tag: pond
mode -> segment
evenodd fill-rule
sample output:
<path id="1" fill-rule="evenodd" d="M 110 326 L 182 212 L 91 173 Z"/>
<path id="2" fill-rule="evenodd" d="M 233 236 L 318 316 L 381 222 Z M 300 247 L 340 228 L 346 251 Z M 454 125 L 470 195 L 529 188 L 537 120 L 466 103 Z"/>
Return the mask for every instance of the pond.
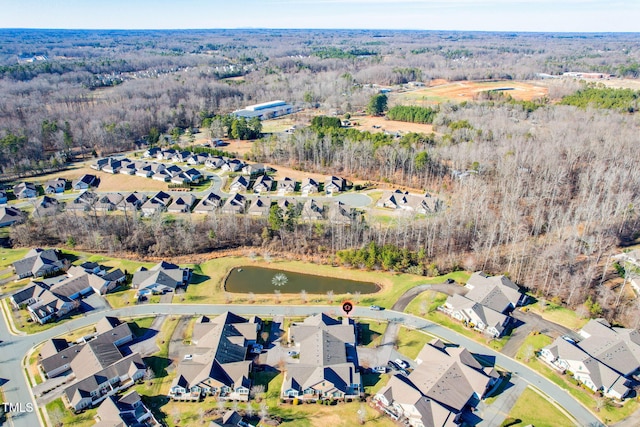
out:
<path id="1" fill-rule="evenodd" d="M 333 291 L 335 295 L 359 292 L 363 294 L 375 293 L 380 289 L 377 284 L 330 277 L 325 277 L 252 266 L 244 266 L 232 269 L 225 281 L 225 289 L 230 292 L 237 293 L 273 294 L 277 290 L 283 293 L 298 293 L 304 289 L 308 294 L 325 294 L 329 291 Z"/>

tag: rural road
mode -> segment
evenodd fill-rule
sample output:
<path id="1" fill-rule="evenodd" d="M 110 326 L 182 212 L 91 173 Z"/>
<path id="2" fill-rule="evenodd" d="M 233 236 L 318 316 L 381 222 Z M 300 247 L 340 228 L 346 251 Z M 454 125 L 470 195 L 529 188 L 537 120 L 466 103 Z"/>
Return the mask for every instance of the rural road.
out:
<path id="1" fill-rule="evenodd" d="M 92 313 L 84 317 L 73 320 L 37 334 L 22 336 L 11 335 L 5 318 L 0 324 L 0 376 L 4 382 L 5 401 L 15 403 L 35 403 L 29 389 L 21 363 L 23 358 L 32 347 L 55 336 L 67 334 L 72 330 L 94 324 L 106 315 L 124 318 L 156 314 L 171 315 L 187 315 L 202 314 L 215 315 L 230 310 L 240 315 L 257 315 L 266 317 L 279 316 L 305 316 L 325 312 L 332 314 L 342 314 L 339 306 L 299 306 L 221 305 L 149 304 L 119 309 L 113 309 Z M 363 307 L 356 307 L 352 313 L 353 317 L 361 317 L 398 322 L 405 326 L 423 331 L 463 346 L 472 352 L 487 355 L 494 358 L 496 364 L 509 371 L 536 387 L 572 414 L 581 426 L 604 426 L 594 415 L 573 398 L 564 390 L 534 371 L 514 360 L 441 326 L 420 318 L 393 310 L 373 311 Z M 14 427 L 33 427 L 41 423 L 34 411 L 11 415 L 9 423 Z"/>

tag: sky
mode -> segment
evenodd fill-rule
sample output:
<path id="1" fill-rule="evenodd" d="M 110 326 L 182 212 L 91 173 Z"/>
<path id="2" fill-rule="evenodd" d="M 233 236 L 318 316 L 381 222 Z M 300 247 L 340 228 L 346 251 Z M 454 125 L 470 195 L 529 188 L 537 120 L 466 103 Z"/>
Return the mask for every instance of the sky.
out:
<path id="1" fill-rule="evenodd" d="M 0 0 L 0 28 L 123 29 L 181 29 L 258 28 L 387 29 L 430 30 L 588 32 L 640 32 L 640 0 L 221 0 Z"/>

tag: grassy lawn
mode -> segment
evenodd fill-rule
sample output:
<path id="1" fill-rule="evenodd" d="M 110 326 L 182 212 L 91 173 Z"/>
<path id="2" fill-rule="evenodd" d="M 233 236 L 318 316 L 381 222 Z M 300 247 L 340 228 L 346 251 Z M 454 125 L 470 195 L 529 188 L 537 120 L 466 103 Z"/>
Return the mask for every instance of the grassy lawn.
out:
<path id="1" fill-rule="evenodd" d="M 97 408 L 90 409 L 86 410 L 79 414 L 75 414 L 70 410 L 65 407 L 60 397 L 49 403 L 45 407 L 51 421 L 54 425 L 59 423 L 65 426 L 83 427 L 87 426 L 91 426 L 95 424 L 94 416 L 97 414 Z"/>
<path id="2" fill-rule="evenodd" d="M 540 373 L 560 387 L 566 390 L 575 398 L 597 415 L 600 419 L 606 423 L 613 423 L 621 420 L 629 416 L 638 409 L 639 403 L 637 399 L 627 399 L 621 407 L 605 404 L 598 412 L 597 407 L 599 396 L 590 390 L 584 388 L 577 384 L 576 380 L 551 368 L 536 357 L 530 358 L 527 363 L 527 353 L 530 353 L 532 348 L 536 351 L 552 342 L 552 339 L 542 334 L 528 336 L 516 354 L 515 358 L 521 361 L 534 370 Z"/>
<path id="3" fill-rule="evenodd" d="M 564 326 L 574 330 L 577 330 L 583 327 L 589 320 L 578 316 L 578 314 L 574 311 L 556 304 L 549 302 L 548 301 L 545 306 L 542 306 L 539 301 L 534 304 L 527 306 L 528 309 L 540 315 L 545 319 Z"/>
<path id="4" fill-rule="evenodd" d="M 521 423 L 513 425 L 533 425 L 537 427 L 573 427 L 574 423 L 556 407 L 538 393 L 527 387 L 518 399 L 509 414 L 510 418 L 521 420 Z"/>
<path id="5" fill-rule="evenodd" d="M 13 262 L 17 261 L 23 258 L 24 256 L 30 249 L 27 248 L 23 249 L 14 249 L 0 248 L 0 269 L 10 268 Z"/>
<path id="6" fill-rule="evenodd" d="M 382 337 L 387 327 L 387 322 L 364 321 L 362 322 L 357 322 L 360 326 L 361 345 L 372 348 L 376 347 L 381 343 Z"/>
<path id="7" fill-rule="evenodd" d="M 169 390 L 170 384 L 175 375 L 173 372 L 168 372 L 168 368 L 172 361 L 168 358 L 169 347 L 169 343 L 174 332 L 178 324 L 179 317 L 169 317 L 163 323 L 157 338 L 157 343 L 160 350 L 154 355 L 145 359 L 146 365 L 153 370 L 155 377 L 153 380 L 147 381 L 140 387 L 144 390 L 137 390 L 142 394 L 153 396 L 161 395 L 165 396 Z"/>
<path id="8" fill-rule="evenodd" d="M 509 339 L 509 337 L 502 337 L 498 339 L 491 338 L 480 332 L 469 328 L 452 318 L 441 312 L 436 310 L 437 307 L 443 305 L 447 298 L 446 294 L 433 291 L 426 291 L 414 299 L 407 307 L 405 312 L 419 316 L 431 321 L 439 324 L 458 333 L 485 345 L 499 352 Z M 467 279 L 468 275 L 465 277 L 464 272 L 456 272 L 445 276 L 463 284 Z"/>
<path id="9" fill-rule="evenodd" d="M 417 330 L 412 330 L 401 326 L 398 335 L 398 351 L 411 359 L 415 359 L 424 346 L 426 344 L 434 338 L 434 336 L 428 334 Z"/>
<path id="10" fill-rule="evenodd" d="M 155 317 L 144 317 L 142 318 L 136 318 L 135 321 L 129 323 L 130 328 L 135 336 L 138 337 L 142 336 L 151 325 L 155 319 Z"/>

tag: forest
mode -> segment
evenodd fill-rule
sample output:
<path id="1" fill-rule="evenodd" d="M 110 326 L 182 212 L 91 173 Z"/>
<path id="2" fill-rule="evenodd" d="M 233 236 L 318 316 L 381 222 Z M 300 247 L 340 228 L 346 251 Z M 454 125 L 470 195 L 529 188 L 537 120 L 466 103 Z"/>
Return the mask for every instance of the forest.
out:
<path id="1" fill-rule="evenodd" d="M 210 217 L 204 220 L 61 214 L 53 223 L 33 218 L 11 230 L 15 245 L 76 245 L 86 249 L 136 253 L 142 256 L 163 256 L 244 247 L 308 256 L 320 262 L 335 262 L 362 268 L 432 273 L 463 269 L 509 274 L 514 281 L 544 297 L 575 306 L 589 298 L 599 302 L 608 317 L 638 322 L 640 315 L 635 302 L 622 302 L 611 288 L 600 285 L 607 258 L 635 242 L 640 235 L 639 140 L 636 90 L 603 88 L 560 76 L 569 71 L 609 73 L 614 81 L 639 77 L 640 37 L 633 34 L 542 34 L 393 31 L 247 30 L 189 31 L 89 31 L 1 30 L 0 41 L 0 167 L 4 181 L 64 166 L 75 158 L 106 155 L 132 149 L 136 143 L 202 126 L 210 135 L 254 139 L 248 158 L 305 171 L 331 174 L 435 194 L 445 200 L 448 209 L 438 215 L 403 217 L 392 223 L 374 222 L 364 214 L 350 226 L 296 222 L 276 230 L 267 219 Z M 391 119 L 432 125 L 433 133 L 412 132 L 399 136 L 339 126 L 337 115 L 357 122 L 381 88 L 412 82 L 495 80 L 533 80 L 548 91 L 544 99 L 522 101 L 487 91 L 471 101 L 444 101 L 426 106 L 410 105 L 391 93 L 383 112 Z M 261 135 L 259 123 L 230 120 L 227 114 L 246 105 L 283 98 L 301 109 L 292 119 L 300 124 L 292 134 Z M 456 172 L 474 171 L 464 179 Z"/>

